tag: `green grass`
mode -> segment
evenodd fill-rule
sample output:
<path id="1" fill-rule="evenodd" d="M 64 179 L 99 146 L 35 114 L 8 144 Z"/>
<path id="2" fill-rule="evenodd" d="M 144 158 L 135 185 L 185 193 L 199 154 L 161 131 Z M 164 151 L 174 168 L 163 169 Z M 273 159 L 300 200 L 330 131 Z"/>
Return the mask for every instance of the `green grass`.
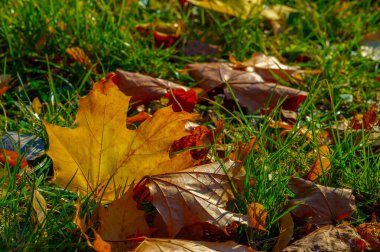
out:
<path id="1" fill-rule="evenodd" d="M 247 21 L 202 9 L 182 9 L 165 4 L 160 11 L 146 8 L 138 3 L 128 7 L 127 1 L 83 1 L 79 0 L 65 1 L 2 1 L 0 7 L 0 73 L 9 74 L 18 78 L 12 89 L 0 97 L 0 132 L 13 131 L 38 135 L 48 142 L 41 120 L 67 127 L 74 126 L 78 95 L 86 94 L 94 82 L 117 68 L 144 73 L 194 86 L 194 80 L 178 71 L 188 63 L 207 60 L 207 57 L 184 57 L 181 47 L 182 41 L 205 38 L 207 42 L 222 46 L 220 58 L 226 60 L 230 52 L 239 60 L 248 58 L 253 52 L 262 52 L 275 56 L 278 52 L 292 64 L 298 55 L 308 56 L 311 60 L 306 63 L 294 63 L 305 69 L 323 70 L 320 76 L 310 75 L 298 86 L 286 84 L 311 93 L 301 109 L 297 123 L 306 127 L 315 137 L 320 129 L 338 125 L 340 121 L 366 111 L 373 102 L 379 104 L 379 83 L 374 80 L 379 74 L 379 64 L 352 52 L 360 48 L 360 42 L 365 34 L 379 29 L 380 14 L 371 1 L 357 1 L 345 2 L 349 7 L 343 11 L 341 1 L 267 1 L 266 5 L 283 3 L 299 10 L 289 16 L 289 25 L 282 34 L 275 35 L 269 30 L 269 23 L 258 16 Z M 244 195 L 239 205 L 244 212 L 245 202 L 261 202 L 268 211 L 267 233 L 249 232 L 246 240 L 257 249 L 269 249 L 278 233 L 278 220 L 284 213 L 287 202 L 293 195 L 286 185 L 291 175 L 303 176 L 308 170 L 314 159 L 309 153 L 320 145 L 316 137 L 310 142 L 295 132 L 290 132 L 284 141 L 278 141 L 280 130 L 268 127 L 269 118 L 260 118 L 258 114 L 246 115 L 237 109 L 230 114 L 220 107 L 226 105 L 219 101 L 197 105 L 197 111 L 204 114 L 210 109 L 224 121 L 227 133 L 224 138 L 225 143 L 248 141 L 250 137 L 256 136 L 261 147 L 258 152 L 251 152 L 244 161 L 247 177 Z M 51 161 L 45 156 L 33 163 L 35 171 L 22 177 L 20 183 L 14 178 L 20 167 L 11 168 L 5 163 L 0 186 L 6 188 L 6 193 L 0 199 L 0 250 L 19 251 L 58 251 L 89 250 L 86 243 L 72 222 L 77 198 L 75 194 L 52 185 L 49 181 L 53 174 Z M 353 189 L 357 199 L 358 210 L 350 221 L 354 224 L 368 221 L 380 199 L 380 160 L 379 149 L 371 147 L 367 133 L 346 132 L 334 132 L 335 145 L 331 146 L 332 171 L 319 180 L 319 184 Z M 177 46 L 166 49 L 155 49 L 152 36 L 143 38 L 135 30 L 135 25 L 158 21 L 175 22 L 181 19 L 187 28 Z M 33 188 L 38 189 L 48 202 L 49 209 L 45 224 L 38 227 L 32 220 L 31 203 Z M 68 47 L 79 47 L 84 50 L 98 70 L 99 74 L 95 74 L 78 63 L 72 61 L 65 51 Z M 43 111 L 37 119 L 31 108 L 31 102 L 37 96 L 43 104 Z M 87 198 L 81 198 L 83 213 L 89 213 L 97 204 Z M 249 187 L 249 177 L 255 181 L 255 186 Z M 198 18 L 194 19 L 190 12 L 198 12 Z M 275 110 L 272 117 L 279 118 L 279 113 Z M 348 95 L 353 101 L 342 99 Z"/>

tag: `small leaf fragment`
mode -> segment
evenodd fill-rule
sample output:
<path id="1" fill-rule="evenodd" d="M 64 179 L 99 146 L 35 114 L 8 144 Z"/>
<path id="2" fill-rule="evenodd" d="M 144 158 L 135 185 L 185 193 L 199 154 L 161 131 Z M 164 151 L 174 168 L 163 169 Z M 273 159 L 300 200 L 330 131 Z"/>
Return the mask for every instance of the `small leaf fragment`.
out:
<path id="1" fill-rule="evenodd" d="M 252 228 L 263 231 L 267 231 L 265 227 L 266 227 L 267 210 L 266 210 L 262 204 L 258 203 L 250 203 L 248 207 L 248 211 L 249 223 Z"/>
<path id="2" fill-rule="evenodd" d="M 291 240 L 294 232 L 294 223 L 290 213 L 288 213 L 280 219 L 280 233 L 278 237 L 275 245 L 273 249 L 272 248 L 272 252 L 281 252 L 288 244 Z"/>

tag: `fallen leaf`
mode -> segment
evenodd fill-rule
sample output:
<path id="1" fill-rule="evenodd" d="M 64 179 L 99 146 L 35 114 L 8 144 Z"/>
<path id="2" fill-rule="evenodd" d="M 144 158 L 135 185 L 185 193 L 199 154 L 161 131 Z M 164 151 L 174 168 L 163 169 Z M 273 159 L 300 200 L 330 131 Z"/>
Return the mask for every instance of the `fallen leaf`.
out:
<path id="1" fill-rule="evenodd" d="M 169 90 L 173 90 L 181 89 L 185 91 L 191 90 L 189 88 L 181 85 L 170 81 L 160 79 L 137 73 L 134 73 L 121 70 L 117 70 L 116 75 L 118 79 L 118 83 L 116 83 L 122 92 L 127 95 L 132 97 L 130 102 L 136 102 L 138 101 L 144 103 L 159 99 L 169 92 Z"/>
<path id="2" fill-rule="evenodd" d="M 221 51 L 220 47 L 215 45 L 211 45 L 199 40 L 195 40 L 191 41 L 188 41 L 184 44 L 183 48 L 183 52 L 185 56 L 193 57 L 196 56 L 203 56 L 216 55 L 221 53 Z"/>
<path id="3" fill-rule="evenodd" d="M 350 126 L 352 129 L 356 129 L 361 130 L 361 129 L 370 130 L 375 126 L 380 123 L 380 120 L 377 120 L 376 107 L 376 105 L 372 105 L 369 110 L 364 113 L 365 114 L 360 116 L 358 115 L 354 116 L 351 122 Z"/>
<path id="4" fill-rule="evenodd" d="M 178 140 L 174 142 L 172 148 L 172 152 L 177 152 L 188 148 L 195 147 L 200 147 L 205 146 L 212 143 L 213 141 L 213 134 L 211 130 L 204 126 L 198 126 L 190 130 L 190 135 L 185 136 Z M 193 159 L 197 160 L 201 160 L 205 158 L 207 154 L 207 148 L 206 147 L 202 148 L 194 149 L 190 150 L 190 153 Z"/>
<path id="5" fill-rule="evenodd" d="M 133 185 L 131 185 L 127 192 L 120 198 L 110 204 L 106 208 L 102 205 L 99 206 L 98 211 L 98 222 L 100 223 L 100 227 L 97 229 L 97 233 L 102 237 L 102 239 L 112 244 L 114 242 L 125 242 L 128 238 L 142 236 L 146 236 L 151 233 L 149 228 L 145 220 L 144 215 L 144 211 L 137 209 L 137 205 L 133 198 Z"/>
<path id="6" fill-rule="evenodd" d="M 237 70 L 233 69 L 225 63 L 195 63 L 186 66 L 187 71 L 191 77 L 197 81 L 198 85 L 206 90 L 210 90 L 220 86 L 224 88 L 224 93 L 228 99 L 233 99 L 233 96 L 227 86 L 227 83 L 241 105 L 247 108 L 249 113 L 251 113 L 261 108 L 269 106 L 276 106 L 280 101 L 284 100 L 284 109 L 297 109 L 300 104 L 306 99 L 308 93 L 303 91 L 273 83 L 267 83 L 256 73 Z"/>
<path id="7" fill-rule="evenodd" d="M 8 163 L 10 166 L 14 167 L 18 165 L 20 165 L 21 168 L 24 168 L 28 166 L 28 164 L 26 160 L 24 159 L 22 155 L 14 151 L 8 150 L 0 149 L 0 163 L 4 163 L 2 164 Z"/>
<path id="8" fill-rule="evenodd" d="M 194 89 L 189 89 L 191 90 L 186 91 L 182 89 L 172 89 L 167 93 L 165 94 L 165 98 L 169 99 L 169 105 L 172 105 L 175 112 L 185 111 L 190 112 L 192 112 L 196 103 L 197 103 L 197 95 Z"/>
<path id="9" fill-rule="evenodd" d="M 102 237 L 96 232 L 94 232 L 95 239 L 93 243 L 93 248 L 98 252 L 111 252 L 111 245 L 102 239 Z"/>
<path id="10" fill-rule="evenodd" d="M 133 250 L 133 252 L 160 252 L 165 251 L 188 252 L 254 252 L 254 250 L 248 247 L 241 245 L 239 245 L 232 241 L 224 242 L 209 242 L 195 241 L 191 241 L 172 239 L 164 239 L 146 238 L 138 247 Z"/>
<path id="11" fill-rule="evenodd" d="M 47 153 L 53 160 L 54 174 L 54 183 L 62 187 L 67 187 L 74 192 L 79 191 L 84 195 L 94 192 L 93 197 L 97 198 L 102 197 L 102 201 L 111 201 L 123 193 L 123 188 L 127 188 L 134 180 L 138 180 L 147 175 L 178 171 L 191 166 L 194 162 L 189 153 L 182 153 L 170 158 L 169 153 L 170 148 L 174 141 L 179 139 L 187 134 L 184 127 L 187 121 L 196 119 L 197 115 L 190 114 L 186 112 L 174 112 L 170 106 L 157 111 L 153 116 L 142 123 L 137 130 L 130 130 L 126 128 L 126 113 L 128 109 L 130 97 L 125 96 L 112 81 L 108 80 L 95 85 L 87 96 L 79 99 L 79 108 L 76 118 L 78 126 L 74 129 L 60 127 L 44 122 L 49 138 L 49 149 Z"/>
<path id="12" fill-rule="evenodd" d="M 268 214 L 266 210 L 262 204 L 258 203 L 250 203 L 248 207 L 248 215 L 250 223 L 250 226 L 255 229 L 263 231 L 267 231 L 265 227 L 266 227 L 266 222 L 267 214 Z"/>
<path id="13" fill-rule="evenodd" d="M 93 67 L 93 65 L 90 59 L 86 54 L 83 49 L 82 49 L 79 47 L 72 47 L 66 49 L 66 53 L 74 60 L 78 62 L 82 65 L 87 69 L 91 69 L 94 74 L 97 74 L 97 71 L 95 67 Z"/>
<path id="14" fill-rule="evenodd" d="M 47 204 L 44 198 L 39 192 L 38 190 L 34 190 L 33 193 L 31 207 L 32 205 L 33 214 L 33 218 L 34 222 L 38 224 L 39 227 L 43 227 L 47 212 Z"/>
<path id="15" fill-rule="evenodd" d="M 368 223 L 363 223 L 356 227 L 356 229 L 359 234 L 363 239 L 369 243 L 372 250 L 376 251 L 380 250 L 380 223 L 375 222 L 372 222 Z"/>
<path id="16" fill-rule="evenodd" d="M 277 5 L 270 6 L 266 8 L 264 6 L 264 10 L 260 13 L 265 19 L 269 21 L 272 27 L 274 34 L 278 34 L 282 32 L 287 26 L 288 24 L 287 20 L 290 13 L 298 12 L 297 11 L 297 10 L 292 8 L 285 5 L 275 4 Z"/>
<path id="17" fill-rule="evenodd" d="M 320 146 L 318 150 L 318 154 L 316 159 L 311 169 L 304 177 L 304 179 L 312 181 L 314 181 L 323 175 L 325 175 L 331 168 L 331 164 L 329 159 L 330 151 L 328 146 Z"/>
<path id="18" fill-rule="evenodd" d="M 128 118 L 127 119 L 127 124 L 141 123 L 149 118 L 153 117 L 152 116 L 144 111 L 142 111 L 135 115 Z"/>
<path id="19" fill-rule="evenodd" d="M 216 162 L 210 164 L 193 167 L 177 173 L 170 173 L 146 177 L 140 185 L 148 187 L 152 198 L 152 203 L 162 217 L 166 224 L 168 231 L 170 237 L 174 237 L 183 227 L 199 222 L 207 222 L 223 229 L 231 222 L 236 221 L 247 224 L 247 216 L 231 212 L 227 210 L 227 202 L 234 198 L 233 192 L 228 178 L 223 169 L 238 188 L 241 183 L 244 175 L 244 170 L 241 163 L 227 160 L 222 165 Z"/>
<path id="20" fill-rule="evenodd" d="M 281 251 L 285 252 L 308 251 L 322 251 L 326 252 L 347 251 L 364 251 L 365 248 L 358 246 L 358 241 L 362 241 L 366 244 L 352 227 L 345 225 L 335 227 L 331 225 L 327 225 L 318 229 L 299 240 L 293 243 Z"/>
<path id="21" fill-rule="evenodd" d="M 280 232 L 275 245 L 272 250 L 272 252 L 281 252 L 288 244 L 291 240 L 294 232 L 294 223 L 290 213 L 285 214 L 280 220 Z"/>
<path id="22" fill-rule="evenodd" d="M 42 104 L 38 97 L 35 97 L 32 101 L 32 110 L 37 114 L 41 114 L 42 112 L 43 105 Z"/>
<path id="23" fill-rule="evenodd" d="M 241 62 L 234 62 L 234 68 L 241 69 L 248 71 L 253 68 L 255 72 L 261 76 L 266 82 L 277 82 L 277 77 L 285 81 L 291 81 L 291 76 L 302 71 L 300 69 L 298 66 L 291 66 L 283 64 L 276 59 L 276 58 L 272 56 L 268 56 L 262 53 L 254 53 L 251 58 L 245 61 Z"/>
<path id="24" fill-rule="evenodd" d="M 200 241 L 217 242 L 221 242 L 226 241 L 231 239 L 224 231 L 214 225 L 211 224 L 206 222 L 199 222 L 188 226 L 184 226 L 178 233 L 175 238 L 185 240 Z"/>
<path id="25" fill-rule="evenodd" d="M 29 161 L 34 160 L 39 157 L 45 154 L 45 148 L 43 140 L 39 137 L 34 135 L 24 134 L 20 134 L 16 132 L 8 132 L 1 137 L 1 146 L 6 150 L 17 152 L 19 152 L 25 159 Z M 23 162 L 22 167 L 27 166 Z"/>
<path id="26" fill-rule="evenodd" d="M 0 96 L 1 96 L 6 92 L 7 92 L 9 88 L 11 88 L 12 85 L 10 83 L 12 79 L 13 78 L 9 75 L 6 75 L 0 74 Z"/>
<path id="27" fill-rule="evenodd" d="M 209 9 L 215 11 L 230 15 L 236 16 L 244 19 L 251 18 L 255 14 L 257 9 L 261 7 L 262 0 L 233 0 L 235 1 L 227 0 L 188 0 L 188 2 L 200 7 Z"/>
<path id="28" fill-rule="evenodd" d="M 336 222 L 337 218 L 343 214 L 347 214 L 347 217 L 350 217 L 356 209 L 355 206 L 355 198 L 352 193 L 353 190 L 327 187 L 299 178 L 292 177 L 289 183 L 290 189 L 296 194 L 296 198 L 290 201 L 290 206 L 301 204 L 291 212 L 298 219 L 306 221 L 306 222 L 318 225 L 331 224 Z"/>

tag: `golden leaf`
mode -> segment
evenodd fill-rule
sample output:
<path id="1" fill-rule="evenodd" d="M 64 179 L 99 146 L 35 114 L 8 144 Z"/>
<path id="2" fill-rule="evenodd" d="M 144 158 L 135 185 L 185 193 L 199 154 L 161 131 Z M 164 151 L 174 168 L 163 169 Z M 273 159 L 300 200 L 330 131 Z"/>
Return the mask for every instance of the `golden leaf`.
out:
<path id="1" fill-rule="evenodd" d="M 86 54 L 82 48 L 77 47 L 66 48 L 66 53 L 70 55 L 73 59 L 81 64 L 87 69 L 92 69 L 93 74 L 97 74 L 97 71 L 95 67 L 92 67 L 92 63 L 90 59 Z"/>
<path id="2" fill-rule="evenodd" d="M 67 187 L 73 191 L 80 191 L 81 195 L 93 193 L 95 198 L 100 198 L 104 201 L 111 201 L 118 197 L 134 180 L 139 181 L 143 176 L 178 171 L 191 166 L 193 161 L 189 153 L 181 153 L 170 159 L 169 154 L 170 148 L 174 141 L 179 139 L 187 134 L 184 126 L 187 121 L 196 119 L 197 115 L 181 112 L 174 112 L 170 106 L 156 112 L 153 116 L 142 123 L 137 130 L 130 130 L 126 128 L 126 113 L 128 109 L 130 97 L 124 95 L 113 82 L 109 80 L 95 85 L 87 96 L 79 99 L 79 109 L 76 117 L 77 125 L 76 129 L 65 128 L 44 122 L 48 134 L 50 147 L 47 153 L 53 160 L 54 174 L 54 182 L 61 187 Z"/>
<path id="3" fill-rule="evenodd" d="M 248 207 L 248 215 L 250 222 L 250 226 L 255 229 L 259 230 L 266 231 L 266 227 L 265 229 L 266 224 L 267 212 L 263 205 L 259 203 L 251 203 Z"/>

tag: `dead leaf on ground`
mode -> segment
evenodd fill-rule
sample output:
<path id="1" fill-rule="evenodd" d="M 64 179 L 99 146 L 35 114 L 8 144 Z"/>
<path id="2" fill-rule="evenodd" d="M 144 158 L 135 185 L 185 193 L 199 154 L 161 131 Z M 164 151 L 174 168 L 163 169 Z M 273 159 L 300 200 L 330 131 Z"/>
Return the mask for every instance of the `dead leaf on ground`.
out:
<path id="1" fill-rule="evenodd" d="M 94 239 L 93 246 L 94 250 L 96 250 L 98 252 L 111 252 L 111 246 L 108 242 L 104 241 L 100 235 L 96 232 L 94 230 L 95 241 Z"/>
<path id="2" fill-rule="evenodd" d="M 274 57 L 272 56 L 268 56 L 262 53 L 254 53 L 251 58 L 245 61 L 241 62 L 236 61 L 231 55 L 230 60 L 232 63 L 234 68 L 247 71 L 254 71 L 258 74 L 267 82 L 277 82 L 276 78 L 279 78 L 285 81 L 291 81 L 292 76 L 297 73 L 302 72 L 298 66 L 291 66 L 283 64 Z"/>
<path id="3" fill-rule="evenodd" d="M 188 252 L 254 252 L 254 250 L 248 247 L 241 245 L 239 245 L 232 241 L 224 242 L 212 242 L 192 241 L 172 239 L 164 239 L 146 238 L 138 247 L 133 250 L 133 252 L 160 252 L 165 251 Z"/>
<path id="4" fill-rule="evenodd" d="M 288 244 L 291 240 L 294 232 L 294 223 L 290 213 L 288 213 L 280 219 L 280 232 L 275 245 L 272 250 L 272 252 L 278 252 L 283 251 L 283 250 Z"/>
<path id="5" fill-rule="evenodd" d="M 277 5 L 270 6 L 264 9 L 261 13 L 262 16 L 270 22 L 274 34 L 278 34 L 282 32 L 286 28 L 288 24 L 287 20 L 290 13 L 298 12 L 297 11 L 297 10 L 292 8 L 285 5 L 275 4 Z"/>
<path id="6" fill-rule="evenodd" d="M 262 0 L 233 0 L 235 1 L 227 0 L 186 0 L 189 2 L 197 6 L 215 11 L 222 13 L 239 17 L 245 19 L 250 18 L 257 13 L 257 9 L 261 8 Z"/>
<path id="7" fill-rule="evenodd" d="M 240 188 L 245 171 L 241 163 L 229 160 L 222 163 L 222 165 L 217 162 L 209 164 L 194 167 L 175 173 L 170 173 L 152 176 L 145 178 L 140 186 L 148 186 L 153 204 L 165 222 L 168 229 L 169 236 L 173 237 L 185 226 L 191 225 L 198 222 L 208 222 L 223 230 L 230 222 L 237 221 L 247 225 L 247 216 L 235 213 L 227 210 L 227 203 L 234 198 L 234 194 L 227 176 L 224 171 L 224 167 L 228 175 L 234 183 L 236 187 Z"/>
<path id="8" fill-rule="evenodd" d="M 186 66 L 187 71 L 192 78 L 196 80 L 199 86 L 207 90 L 213 89 L 217 87 L 222 87 L 225 94 L 228 99 L 233 99 L 233 96 L 228 88 L 226 84 L 227 82 L 240 104 L 248 109 L 249 113 L 251 113 L 261 108 L 269 106 L 275 107 L 279 101 L 285 100 L 283 104 L 283 108 L 293 110 L 297 109 L 300 104 L 306 99 L 308 93 L 303 91 L 273 83 L 267 83 L 256 73 L 237 70 L 233 69 L 225 63 L 195 63 Z"/>
<path id="9" fill-rule="evenodd" d="M 66 53 L 74 60 L 78 62 L 82 65 L 87 69 L 91 69 L 94 74 L 97 74 L 97 70 L 96 67 L 93 67 L 93 64 L 90 59 L 86 54 L 83 49 L 82 49 L 79 47 L 71 47 L 66 49 Z"/>
<path id="10" fill-rule="evenodd" d="M 32 202 L 31 207 L 32 205 L 33 214 L 33 218 L 34 222 L 38 224 L 42 228 L 46 217 L 47 211 L 47 204 L 44 197 L 40 194 L 38 190 L 34 190 L 33 195 Z"/>
<path id="11" fill-rule="evenodd" d="M 356 209 L 355 204 L 355 198 L 352 193 L 353 190 L 327 187 L 299 178 L 292 177 L 289 183 L 290 189 L 296 194 L 296 198 L 290 201 L 290 206 L 298 205 L 298 207 L 292 210 L 292 214 L 298 219 L 317 225 L 332 224 L 334 223 L 343 216 L 347 218 L 351 216 Z"/>
<path id="12" fill-rule="evenodd" d="M 296 241 L 282 251 L 286 252 L 307 251 L 322 251 L 326 252 L 347 251 L 364 251 L 365 247 L 361 247 L 366 244 L 357 233 L 353 227 L 346 225 L 335 227 L 331 225 L 327 225 L 320 228 L 309 234 L 300 240 Z"/>
<path id="13" fill-rule="evenodd" d="M 74 192 L 79 191 L 84 195 L 94 192 L 94 197 L 98 199 L 101 195 L 103 201 L 111 201 L 118 197 L 134 180 L 138 180 L 145 176 L 167 172 L 173 172 L 187 168 L 194 163 L 189 153 L 182 153 L 170 158 L 169 151 L 174 141 L 188 134 L 184 127 L 187 121 L 196 119 L 197 115 L 190 114 L 186 112 L 174 112 L 170 106 L 157 111 L 153 116 L 142 123 L 137 130 L 130 130 L 126 128 L 126 113 L 128 109 L 130 97 L 124 95 L 111 80 L 99 84 L 95 84 L 93 88 L 87 96 L 79 99 L 79 109 L 76 117 L 77 127 L 73 129 L 61 127 L 44 122 L 49 138 L 50 147 L 47 154 L 52 158 L 54 170 L 54 183 L 62 187 L 67 187 Z"/>
<path id="14" fill-rule="evenodd" d="M 97 233 L 106 241 L 112 245 L 113 242 L 125 242 L 128 238 L 142 236 L 146 236 L 151 233 L 149 228 L 145 220 L 144 215 L 144 211 L 137 209 L 137 205 L 133 198 L 133 185 L 131 185 L 128 191 L 120 198 L 110 204 L 106 208 L 102 205 L 99 206 L 98 212 L 98 220 L 97 220 L 100 224 L 99 228 L 97 229 Z"/>
<path id="15" fill-rule="evenodd" d="M 187 240 L 198 241 L 219 242 L 223 242 L 231 239 L 225 232 L 216 226 L 206 222 L 199 222 L 188 226 L 184 226 L 178 233 L 175 237 L 177 239 Z"/>
<path id="16" fill-rule="evenodd" d="M 330 155 L 330 150 L 328 146 L 319 146 L 317 157 L 311 169 L 304 177 L 304 179 L 312 181 L 314 181 L 323 175 L 324 175 L 331 169 L 331 165 L 329 157 Z"/>
<path id="17" fill-rule="evenodd" d="M 250 203 L 248 207 L 248 215 L 250 223 L 250 226 L 255 229 L 263 231 L 267 231 L 266 228 L 266 219 L 268 214 L 267 211 L 262 204 L 258 203 Z"/>
<path id="18" fill-rule="evenodd" d="M 131 102 L 140 102 L 145 103 L 149 102 L 153 100 L 157 100 L 164 96 L 171 89 L 181 89 L 185 91 L 189 91 L 191 89 L 189 88 L 173 82 L 156 78 L 138 73 L 134 73 L 125 71 L 119 69 L 115 71 L 118 80 L 116 84 L 117 84 L 121 91 L 128 96 L 132 96 Z"/>
<path id="19" fill-rule="evenodd" d="M 1 96 L 6 92 L 7 92 L 10 87 L 11 87 L 11 83 L 12 77 L 9 75 L 0 74 L 0 96 Z"/>
<path id="20" fill-rule="evenodd" d="M 375 222 L 371 222 L 369 223 L 363 223 L 356 227 L 356 229 L 360 236 L 369 243 L 372 250 L 376 251 L 380 250 L 380 223 Z"/>

